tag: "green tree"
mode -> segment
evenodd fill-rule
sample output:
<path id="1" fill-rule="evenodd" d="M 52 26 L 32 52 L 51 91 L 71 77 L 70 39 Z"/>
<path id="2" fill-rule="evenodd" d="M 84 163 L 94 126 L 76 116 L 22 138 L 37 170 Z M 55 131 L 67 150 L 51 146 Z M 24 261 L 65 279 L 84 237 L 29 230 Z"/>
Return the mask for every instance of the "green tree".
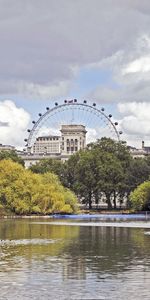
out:
<path id="1" fill-rule="evenodd" d="M 96 176 L 95 170 L 96 172 L 95 163 L 95 157 L 93 156 L 93 152 L 88 150 L 80 153 L 80 158 L 76 165 L 74 165 L 74 182 L 71 183 L 73 188 L 82 199 L 82 203 L 83 202 L 89 205 L 89 209 L 93 208 L 92 207 L 92 199 L 94 196 L 94 195 L 96 188 L 96 181 L 95 174 Z"/>
<path id="2" fill-rule="evenodd" d="M 107 204 L 108 204 L 108 209 L 112 209 L 114 205 L 115 210 L 116 208 L 116 199 L 121 190 L 124 185 L 124 171 L 121 163 L 113 154 L 109 153 L 105 153 L 105 155 L 101 155 L 101 161 L 99 158 L 98 162 L 100 173 L 99 171 L 98 177 L 98 181 L 97 183 L 101 192 L 105 195 Z"/>
<path id="3" fill-rule="evenodd" d="M 17 163 L 10 160 L 0 160 L 0 204 L 7 209 L 15 213 L 20 214 L 31 214 L 35 213 L 44 214 L 65 212 L 70 213 L 77 212 L 77 200 L 75 195 L 70 191 L 62 186 L 57 176 L 52 173 L 38 174 L 34 174 L 31 170 L 27 170 Z"/>
<path id="4" fill-rule="evenodd" d="M 33 173 L 39 174 L 43 174 L 49 172 L 53 173 L 57 175 L 59 175 L 58 176 L 62 183 L 64 183 L 64 165 L 62 161 L 60 160 L 53 159 L 49 158 L 50 159 L 43 159 L 36 163 L 36 164 L 31 166 L 30 169 Z"/>
<path id="5" fill-rule="evenodd" d="M 23 166 L 24 166 L 24 160 L 20 157 L 18 155 L 15 150 L 11 150 L 7 151 L 2 150 L 1 152 L 0 150 L 0 160 L 7 159 L 11 159 L 11 160 L 20 164 Z"/>
<path id="6" fill-rule="evenodd" d="M 148 164 L 146 159 L 142 158 L 138 158 L 134 159 L 134 158 L 130 161 L 130 165 L 128 167 L 127 171 L 127 175 L 125 184 L 125 192 L 127 196 L 128 200 L 129 200 L 129 196 L 131 192 L 132 191 L 139 185 L 145 181 L 149 179 L 150 171 L 150 165 Z M 129 206 L 130 205 L 130 201 L 127 202 L 129 202 Z"/>
<path id="7" fill-rule="evenodd" d="M 146 210 L 150 208 L 150 181 L 146 181 L 138 186 L 132 193 L 131 191 L 130 198 L 131 204 L 133 209 L 140 211 L 141 210 Z"/>
<path id="8" fill-rule="evenodd" d="M 98 204 L 101 197 L 105 195 L 106 200 L 109 209 L 113 207 L 116 208 L 116 198 L 123 196 L 123 191 L 125 190 L 127 173 L 127 169 L 130 164 L 131 158 L 128 150 L 125 145 L 119 142 L 116 142 L 110 139 L 104 138 L 94 143 L 89 144 L 86 150 L 79 152 L 71 157 L 68 161 L 66 165 L 66 171 L 67 175 L 66 177 L 68 184 L 75 192 L 83 202 L 89 204 L 89 208 L 92 208 L 92 203 Z"/>

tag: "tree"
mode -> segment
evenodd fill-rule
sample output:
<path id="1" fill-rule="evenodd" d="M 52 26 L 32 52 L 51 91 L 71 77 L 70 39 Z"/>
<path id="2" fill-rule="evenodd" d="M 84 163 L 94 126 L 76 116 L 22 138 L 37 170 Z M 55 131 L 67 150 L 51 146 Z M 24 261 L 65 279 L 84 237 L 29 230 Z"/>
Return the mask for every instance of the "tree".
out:
<path id="1" fill-rule="evenodd" d="M 62 161 L 60 160 L 53 159 L 49 158 L 50 159 L 43 159 L 36 163 L 36 164 L 31 166 L 30 169 L 33 173 L 39 174 L 43 174 L 49 172 L 53 173 L 57 175 L 59 175 L 58 176 L 62 183 L 64 183 L 64 165 Z"/>
<path id="2" fill-rule="evenodd" d="M 88 204 L 90 210 L 92 207 L 92 198 L 94 197 L 94 193 L 96 189 L 95 166 L 95 156 L 94 158 L 93 153 L 94 152 L 86 150 L 88 151 L 82 151 L 80 154 L 80 158 L 76 165 L 74 165 L 75 174 L 74 179 L 75 180 L 73 184 L 72 185 L 73 189 L 78 193 L 83 200 L 83 202 Z"/>
<path id="3" fill-rule="evenodd" d="M 146 181 L 138 186 L 132 193 L 131 191 L 130 198 L 131 204 L 133 208 L 134 209 L 139 211 L 142 210 L 146 210 L 150 209 L 150 181 Z"/>
<path id="4" fill-rule="evenodd" d="M 24 160 L 20 157 L 18 156 L 15 150 L 11 150 L 7 151 L 2 150 L 1 152 L 0 150 L 0 160 L 7 159 L 11 159 L 11 160 L 20 164 L 23 166 L 24 166 Z"/>
<path id="5" fill-rule="evenodd" d="M 68 161 L 66 165 L 66 177 L 68 184 L 75 192 L 83 202 L 89 204 L 89 208 L 92 208 L 92 203 L 98 204 L 101 197 L 105 195 L 107 204 L 109 209 L 113 207 L 116 208 L 116 198 L 121 196 L 123 191 L 125 187 L 125 183 L 127 174 L 127 167 L 130 165 L 131 157 L 127 148 L 119 142 L 116 142 L 110 139 L 103 138 L 95 143 L 89 144 L 85 150 L 79 152 L 71 157 Z"/>
<path id="6" fill-rule="evenodd" d="M 112 209 L 114 203 L 114 208 L 116 208 L 116 198 L 124 184 L 124 173 L 123 168 L 120 161 L 116 158 L 116 156 L 110 153 L 104 153 L 106 154 L 101 156 L 101 161 L 99 158 L 98 163 L 100 172 L 99 172 L 97 185 L 98 183 L 99 189 L 105 194 L 107 205 L 108 203 L 108 209 Z M 112 202 L 113 199 L 113 204 Z"/>
<path id="7" fill-rule="evenodd" d="M 70 191 L 62 186 L 57 176 L 52 173 L 38 174 L 34 174 L 31 170 L 27 170 L 17 163 L 10 160 L 0 160 L 0 204 L 14 213 L 21 214 L 44 214 L 65 212 L 70 213 L 77 212 L 77 200 L 75 195 Z"/>
<path id="8" fill-rule="evenodd" d="M 137 158 L 131 160 L 127 170 L 126 185 L 125 191 L 127 195 L 127 199 L 128 198 L 130 193 L 139 185 L 145 181 L 149 179 L 150 171 L 150 166 L 147 161 L 147 159 L 141 158 Z"/>

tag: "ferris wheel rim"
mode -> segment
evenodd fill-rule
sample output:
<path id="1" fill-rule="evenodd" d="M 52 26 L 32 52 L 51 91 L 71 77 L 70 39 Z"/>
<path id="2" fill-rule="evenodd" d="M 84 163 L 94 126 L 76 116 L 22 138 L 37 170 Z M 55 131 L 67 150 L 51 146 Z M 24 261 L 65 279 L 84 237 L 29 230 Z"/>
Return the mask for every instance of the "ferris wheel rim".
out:
<path id="1" fill-rule="evenodd" d="M 61 104 L 55 103 L 55 106 L 51 108 L 47 107 L 46 109 L 47 109 L 45 113 L 43 114 L 39 113 L 39 117 L 37 121 L 32 121 L 33 125 L 32 130 L 28 129 L 29 135 L 27 139 L 24 140 L 27 142 L 26 148 L 27 147 L 32 147 L 32 138 L 36 129 L 41 122 L 49 115 L 53 112 L 57 111 L 59 109 L 71 106 L 73 106 L 85 108 L 85 107 L 90 109 L 91 110 L 96 112 L 104 117 L 109 123 L 113 128 L 115 133 L 118 140 L 119 142 L 120 140 L 120 134 L 122 134 L 122 132 L 117 130 L 116 125 L 118 125 L 118 123 L 117 122 L 113 123 L 110 117 L 110 115 L 105 114 L 104 109 L 105 108 L 98 109 L 100 108 L 97 108 L 95 103 L 91 104 L 89 104 L 86 102 L 80 103 L 82 102 L 71 102 L 67 101 L 67 102 Z"/>

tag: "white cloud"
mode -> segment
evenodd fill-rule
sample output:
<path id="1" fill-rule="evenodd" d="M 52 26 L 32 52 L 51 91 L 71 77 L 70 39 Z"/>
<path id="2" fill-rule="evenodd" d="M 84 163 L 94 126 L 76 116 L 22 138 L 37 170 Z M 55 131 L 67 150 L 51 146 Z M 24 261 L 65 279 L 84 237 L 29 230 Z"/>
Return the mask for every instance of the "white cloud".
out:
<path id="1" fill-rule="evenodd" d="M 150 107 L 150 103 L 138 103 L 134 102 L 132 103 L 119 103 L 118 105 L 118 109 L 121 115 L 119 122 L 120 129 L 123 131 L 123 139 L 127 140 L 128 142 L 129 143 L 133 146 L 141 147 L 141 140 L 145 140 L 148 145 L 150 145 L 150 119 L 149 115 Z"/>
<path id="2" fill-rule="evenodd" d="M 17 147 L 20 146 L 24 145 L 24 139 L 26 136 L 26 130 L 30 120 L 30 116 L 23 108 L 19 108 L 10 100 L 6 100 L 0 103 L 0 143 L 5 144 L 13 145 Z"/>
<path id="3" fill-rule="evenodd" d="M 91 128 L 87 127 L 86 130 L 87 130 L 86 139 L 87 143 L 94 142 L 98 139 L 101 139 L 103 137 L 107 137 L 107 138 L 109 137 L 113 139 L 118 140 L 118 138 L 115 131 L 111 125 L 103 127 Z"/>
<path id="4" fill-rule="evenodd" d="M 101 77 L 96 87 L 87 86 L 88 94 L 80 96 L 101 103 L 123 103 L 118 105 L 119 112 L 122 116 L 121 123 L 124 133 L 126 130 L 128 139 L 130 134 L 132 139 L 144 137 L 148 140 L 149 130 L 149 121 L 148 114 L 150 98 L 150 1 L 93 0 L 61 0 L 59 4 L 53 0 L 45 0 L 41 1 L 29 0 L 12 1 L 6 0 L 1 2 L 0 17 L 1 55 L 0 60 L 0 94 L 5 100 L 7 95 L 21 95 L 23 99 L 33 99 L 37 98 L 41 100 L 60 96 L 66 98 L 76 90 L 79 98 L 82 90 L 86 91 L 86 86 L 80 87 L 82 83 L 77 77 L 82 68 L 94 71 L 98 69 L 110 74 L 111 81 Z M 16 106 L 14 111 L 19 112 L 24 118 L 18 117 L 17 125 L 13 123 L 12 116 L 7 106 L 2 102 L 0 108 L 5 107 L 5 120 L 0 120 L 0 137 L 3 142 L 18 144 L 20 139 L 13 132 L 22 126 L 21 135 L 28 122 L 28 118 L 25 111 L 21 111 Z M 75 86 L 74 78 L 78 80 L 79 86 Z M 11 125 L 6 124 L 7 119 L 11 120 Z M 96 132 L 91 132 L 91 137 L 96 136 Z"/>
<path id="5" fill-rule="evenodd" d="M 130 62 L 132 69 L 140 57 L 137 52 L 136 42 L 140 36 L 150 36 L 150 3 L 138 1 L 131 3 L 132 1 L 124 1 L 116 0 L 114 5 L 114 0 L 81 0 L 60 0 L 59 6 L 55 0 L 45 0 L 36 2 L 35 0 L 18 1 L 14 0 L 12 4 L 9 0 L 4 0 L 1 5 L 0 16 L 1 55 L 0 64 L 1 73 L 0 76 L 0 94 L 6 95 L 6 90 L 9 95 L 17 93 L 30 97 L 33 92 L 33 96 L 42 97 L 64 95 L 68 90 L 68 82 L 72 81 L 77 74 L 77 70 L 90 65 L 101 67 L 101 63 L 105 61 L 109 67 L 113 68 L 113 73 L 117 68 L 121 71 L 120 67 L 128 68 Z M 112 62 L 113 57 L 118 57 L 118 53 L 123 53 L 123 65 L 120 65 L 120 58 Z M 144 42 L 140 42 L 140 48 L 145 47 L 146 37 Z"/>
<path id="6" fill-rule="evenodd" d="M 146 56 L 144 57 L 140 57 L 140 58 L 135 60 L 127 65 L 127 66 L 123 71 L 123 75 L 130 73 L 142 72 L 146 72 L 150 71 L 150 56 Z"/>
<path id="7" fill-rule="evenodd" d="M 111 82 L 107 82 L 99 85 L 89 93 L 88 97 L 93 97 L 96 102 L 96 98 L 100 103 L 104 98 L 103 102 L 141 102 L 150 102 L 150 33 L 147 29 L 147 33 L 140 33 L 139 36 L 134 38 L 132 43 L 122 49 L 122 50 L 115 53 L 110 57 L 108 57 L 100 61 L 98 65 L 100 70 L 107 70 L 112 77 Z M 93 68 L 96 68 L 95 64 L 90 66 Z"/>

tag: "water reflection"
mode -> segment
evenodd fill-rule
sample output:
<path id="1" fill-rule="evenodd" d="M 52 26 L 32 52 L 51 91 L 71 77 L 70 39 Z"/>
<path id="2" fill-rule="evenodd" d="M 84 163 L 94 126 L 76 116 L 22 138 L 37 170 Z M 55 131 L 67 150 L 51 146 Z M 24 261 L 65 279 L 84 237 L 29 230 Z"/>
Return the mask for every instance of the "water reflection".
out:
<path id="1" fill-rule="evenodd" d="M 77 269 L 76 275 L 78 276 L 79 269 L 78 264 L 78 260 L 80 261 L 80 265 L 82 270 L 81 273 L 87 274 L 89 272 L 93 272 L 99 276 L 105 273 L 110 272 L 115 274 L 118 272 L 123 272 L 137 264 L 137 259 L 141 260 L 141 256 L 149 262 L 149 255 L 150 239 L 145 237 L 143 230 L 138 230 L 126 228 L 116 228 L 94 227 L 90 227 L 86 228 L 81 227 L 79 232 L 78 241 L 70 244 L 66 246 L 66 253 L 69 259 L 74 262 L 67 265 L 68 272 L 64 272 L 69 276 L 75 276 L 75 270 Z M 147 246 L 144 249 L 144 254 L 143 251 L 143 247 L 139 247 L 139 240 L 142 235 L 143 244 Z M 76 263 L 76 267 L 74 266 Z"/>
<path id="2" fill-rule="evenodd" d="M 0 225 L 0 283 L 1 293 L 4 299 L 16 299 L 19 295 L 21 299 L 51 299 L 63 299 L 98 299 L 125 299 L 130 295 L 130 299 L 140 299 L 149 296 L 150 262 L 149 254 L 150 244 L 150 236 L 145 234 L 146 229 L 131 228 L 82 226 L 66 226 L 62 225 L 58 226 L 47 224 L 47 220 L 41 220 L 42 223 L 34 224 L 28 219 L 22 220 L 1 220 Z M 124 284 L 129 288 L 125 290 Z M 125 297 L 121 296 L 123 291 Z M 140 289 L 142 283 L 142 289 Z"/>

